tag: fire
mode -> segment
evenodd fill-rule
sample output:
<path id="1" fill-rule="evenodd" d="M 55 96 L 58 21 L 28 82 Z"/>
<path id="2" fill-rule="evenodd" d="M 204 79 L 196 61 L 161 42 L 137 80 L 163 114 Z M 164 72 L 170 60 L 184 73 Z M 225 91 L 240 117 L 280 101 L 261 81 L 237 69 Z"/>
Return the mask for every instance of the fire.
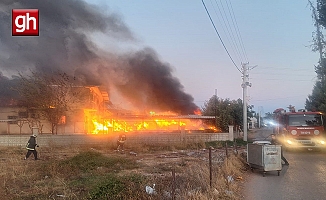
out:
<path id="1" fill-rule="evenodd" d="M 98 122 L 94 119 L 92 121 L 94 125 L 94 130 L 92 132 L 93 134 L 97 134 L 101 131 L 108 131 L 108 127 L 103 124 L 102 124 Z"/>
<path id="2" fill-rule="evenodd" d="M 195 113 L 193 114 L 197 115 L 201 115 L 201 111 L 199 108 L 193 112 Z"/>
<path id="3" fill-rule="evenodd" d="M 162 113 L 158 114 L 152 111 L 148 115 L 124 116 L 125 117 L 111 116 L 101 117 L 93 115 L 85 111 L 85 115 L 86 114 L 90 115 L 87 117 L 92 117 L 91 123 L 88 128 L 89 132 L 93 134 L 108 134 L 116 132 L 126 132 L 149 131 L 176 131 L 201 130 L 208 129 L 215 130 L 208 127 L 203 124 L 201 120 L 195 119 L 188 119 L 182 118 L 173 113 L 170 112 L 162 114 Z M 97 120 L 101 118 L 103 120 Z"/>
<path id="4" fill-rule="evenodd" d="M 106 133 L 113 132 L 126 132 L 133 131 L 134 129 L 132 126 L 127 124 L 126 122 L 117 120 L 112 120 L 111 122 L 107 121 L 105 121 L 102 123 L 99 122 L 95 119 L 92 120 L 93 124 L 93 127 L 92 134 Z M 140 126 L 139 124 L 138 127 Z"/>

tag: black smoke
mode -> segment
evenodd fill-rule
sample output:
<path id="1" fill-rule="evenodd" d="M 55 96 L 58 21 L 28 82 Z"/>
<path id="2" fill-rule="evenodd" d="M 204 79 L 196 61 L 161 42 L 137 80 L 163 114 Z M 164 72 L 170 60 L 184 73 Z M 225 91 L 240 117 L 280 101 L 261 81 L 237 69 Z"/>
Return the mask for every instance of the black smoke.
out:
<path id="1" fill-rule="evenodd" d="M 105 85 L 109 87 L 116 87 L 119 92 L 124 97 L 135 105 L 145 105 L 149 108 L 156 108 L 161 111 L 173 111 L 182 114 L 191 114 L 197 107 L 193 102 L 193 98 L 184 92 L 184 88 L 178 79 L 174 75 L 170 65 L 161 61 L 153 49 L 147 48 L 136 52 L 121 54 L 115 53 L 114 48 L 109 46 L 104 49 L 100 49 L 89 35 L 100 33 L 116 41 L 127 42 L 135 42 L 136 40 L 132 32 L 117 14 L 106 11 L 99 11 L 100 8 L 80 0 L 1 0 L 0 5 L 0 70 L 6 74 L 14 74 L 18 72 L 24 73 L 33 70 L 44 73 L 51 73 L 62 71 L 81 80 L 88 85 Z M 17 37 L 11 36 L 11 9 L 34 8 L 39 9 L 40 23 L 40 37 Z"/>
<path id="2" fill-rule="evenodd" d="M 18 98 L 19 100 L 19 95 L 17 91 L 13 89 L 19 85 L 19 81 L 18 77 L 13 77 L 10 79 L 2 74 L 1 70 L 0 73 L 0 106 L 15 106 L 19 104 Z"/>

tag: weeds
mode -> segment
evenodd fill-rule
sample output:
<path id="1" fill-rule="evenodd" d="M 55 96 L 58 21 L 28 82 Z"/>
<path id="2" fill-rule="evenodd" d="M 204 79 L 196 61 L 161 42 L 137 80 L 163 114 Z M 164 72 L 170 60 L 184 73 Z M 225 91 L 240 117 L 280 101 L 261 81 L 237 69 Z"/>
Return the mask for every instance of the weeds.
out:
<path id="1" fill-rule="evenodd" d="M 233 141 L 216 141 L 206 142 L 205 145 L 207 147 L 220 148 L 228 146 L 228 147 L 235 146 L 235 145 L 241 147 L 243 147 L 247 145 L 247 142 L 242 139 L 241 139 L 238 138 Z"/>
<path id="2" fill-rule="evenodd" d="M 78 174 L 78 173 L 83 172 L 90 172 L 96 169 L 104 168 L 108 170 L 115 170 L 115 171 L 123 169 L 128 169 L 136 167 L 136 165 L 134 161 L 116 156 L 112 156 L 108 157 L 98 152 L 86 151 L 87 152 L 82 152 L 75 156 L 69 159 L 60 162 L 59 166 L 60 166 L 62 170 L 68 170 L 73 171 Z"/>
<path id="3" fill-rule="evenodd" d="M 236 178 L 242 175 L 244 166 L 240 157 L 232 155 L 223 162 L 214 161 L 212 188 L 209 182 L 209 170 L 207 156 L 207 151 L 200 150 L 212 144 L 198 143 L 194 144 L 183 144 L 171 146 L 167 145 L 159 146 L 128 146 L 129 151 L 137 151 L 137 156 L 126 153 L 122 154 L 116 152 L 104 145 L 81 147 L 75 146 L 58 148 L 54 146 L 39 149 L 41 161 L 23 160 L 25 150 L 17 147 L 0 147 L 1 151 L 7 152 L 0 161 L 0 193 L 8 199 L 72 199 L 154 199 L 172 199 L 172 195 L 177 199 L 240 199 L 239 183 Z M 155 195 L 146 194 L 145 186 L 153 186 L 155 183 Z M 229 181 L 229 176 L 233 177 L 234 181 Z M 175 173 L 175 178 L 172 177 L 172 169 Z"/>

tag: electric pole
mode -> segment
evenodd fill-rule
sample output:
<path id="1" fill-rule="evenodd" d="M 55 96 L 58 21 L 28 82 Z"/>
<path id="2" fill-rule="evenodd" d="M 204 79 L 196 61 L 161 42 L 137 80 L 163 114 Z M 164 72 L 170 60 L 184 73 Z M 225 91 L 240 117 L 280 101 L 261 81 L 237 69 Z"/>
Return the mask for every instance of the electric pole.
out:
<path id="1" fill-rule="evenodd" d="M 215 89 L 215 98 L 214 103 L 215 103 L 214 107 L 215 115 L 215 127 L 217 128 L 218 127 L 217 124 L 217 100 L 218 102 L 217 93 L 217 89 Z"/>
<path id="2" fill-rule="evenodd" d="M 261 122 L 262 118 L 261 115 L 262 111 L 262 107 L 260 105 L 258 108 L 258 117 L 259 115 L 258 122 L 258 127 L 261 128 Z"/>
<path id="3" fill-rule="evenodd" d="M 259 116 L 258 121 L 259 126 L 257 127 L 261 128 L 262 124 L 261 126 L 262 120 L 262 116 L 261 115 L 263 114 L 261 114 L 263 111 L 263 107 L 261 106 L 258 107 L 258 112 Z"/>
<path id="4" fill-rule="evenodd" d="M 243 140 L 246 141 L 247 141 L 247 131 L 248 127 L 247 116 L 247 108 L 248 104 L 247 93 L 247 88 L 248 86 L 251 87 L 251 83 L 249 83 L 249 66 L 246 66 L 250 63 L 243 63 L 242 66 L 242 75 L 243 81 L 241 85 L 241 86 L 243 89 L 243 130 L 244 136 Z M 255 66 L 250 69 L 252 69 L 257 66 Z"/>

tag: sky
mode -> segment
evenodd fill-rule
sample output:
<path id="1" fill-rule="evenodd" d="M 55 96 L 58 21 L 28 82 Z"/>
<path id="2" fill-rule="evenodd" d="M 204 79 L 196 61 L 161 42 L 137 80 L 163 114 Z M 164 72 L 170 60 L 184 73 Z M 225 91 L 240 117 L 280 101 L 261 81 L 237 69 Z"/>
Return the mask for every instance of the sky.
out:
<path id="1" fill-rule="evenodd" d="M 311 10 L 307 0 L 267 1 L 253 0 L 249 1 L 237 0 L 204 0 L 205 6 L 201 0 L 167 0 L 163 1 L 141 0 L 86 0 L 86 5 L 82 1 L 66 0 L 35 0 L 31 1 L 17 0 L 0 1 L 0 78 L 9 77 L 20 72 L 25 72 L 29 69 L 48 73 L 60 70 L 72 75 L 85 84 L 90 85 L 105 85 L 109 87 L 110 99 L 113 104 L 135 107 L 145 110 L 155 107 L 159 110 L 170 110 L 181 113 L 189 113 L 194 111 L 196 107 L 203 107 L 205 103 L 216 94 L 221 99 L 237 100 L 243 98 L 242 79 L 242 66 L 245 62 L 250 69 L 249 73 L 248 104 L 254 106 L 254 110 L 262 114 L 273 111 L 278 108 L 285 108 L 291 105 L 298 109 L 304 108 L 306 98 L 311 94 L 316 78 L 314 68 L 319 59 L 317 52 L 312 52 L 311 45 L 314 28 Z M 36 37 L 16 37 L 11 35 L 11 10 L 19 8 L 35 8 L 40 10 L 40 35 Z"/>
<path id="2" fill-rule="evenodd" d="M 310 7 L 307 0 L 267 1 L 253 0 L 249 1 L 237 0 L 232 0 L 230 4 L 223 0 L 211 1 L 204 1 L 207 9 L 221 38 L 234 62 L 236 67 L 228 55 L 211 22 L 201 0 L 168 0 L 162 1 L 140 0 L 136 1 L 124 0 L 86 0 L 92 4 L 100 5 L 100 12 L 114 12 L 120 17 L 137 38 L 137 42 L 127 44 L 122 41 L 114 42 L 102 35 L 97 35 L 93 37 L 102 48 L 114 47 L 118 51 L 148 47 L 154 48 L 162 61 L 168 63 L 173 69 L 173 73 L 180 81 L 184 88 L 185 92 L 193 96 L 195 105 L 201 106 L 216 93 L 219 98 L 234 100 L 243 99 L 242 80 L 242 75 L 240 71 L 242 63 L 247 63 L 250 68 L 249 79 L 252 86 L 248 88 L 249 105 L 254 105 L 254 111 L 262 113 L 272 112 L 278 108 L 285 108 L 292 105 L 299 109 L 304 108 L 306 98 L 312 91 L 316 78 L 314 68 L 318 61 L 318 53 L 311 50 L 312 34 L 315 30 Z M 231 33 L 225 25 L 229 23 L 236 27 L 240 36 Z M 226 17 L 230 11 L 233 13 L 234 19 Z M 231 45 L 234 40 L 240 45 Z M 225 18 L 220 14 L 226 12 Z"/>

